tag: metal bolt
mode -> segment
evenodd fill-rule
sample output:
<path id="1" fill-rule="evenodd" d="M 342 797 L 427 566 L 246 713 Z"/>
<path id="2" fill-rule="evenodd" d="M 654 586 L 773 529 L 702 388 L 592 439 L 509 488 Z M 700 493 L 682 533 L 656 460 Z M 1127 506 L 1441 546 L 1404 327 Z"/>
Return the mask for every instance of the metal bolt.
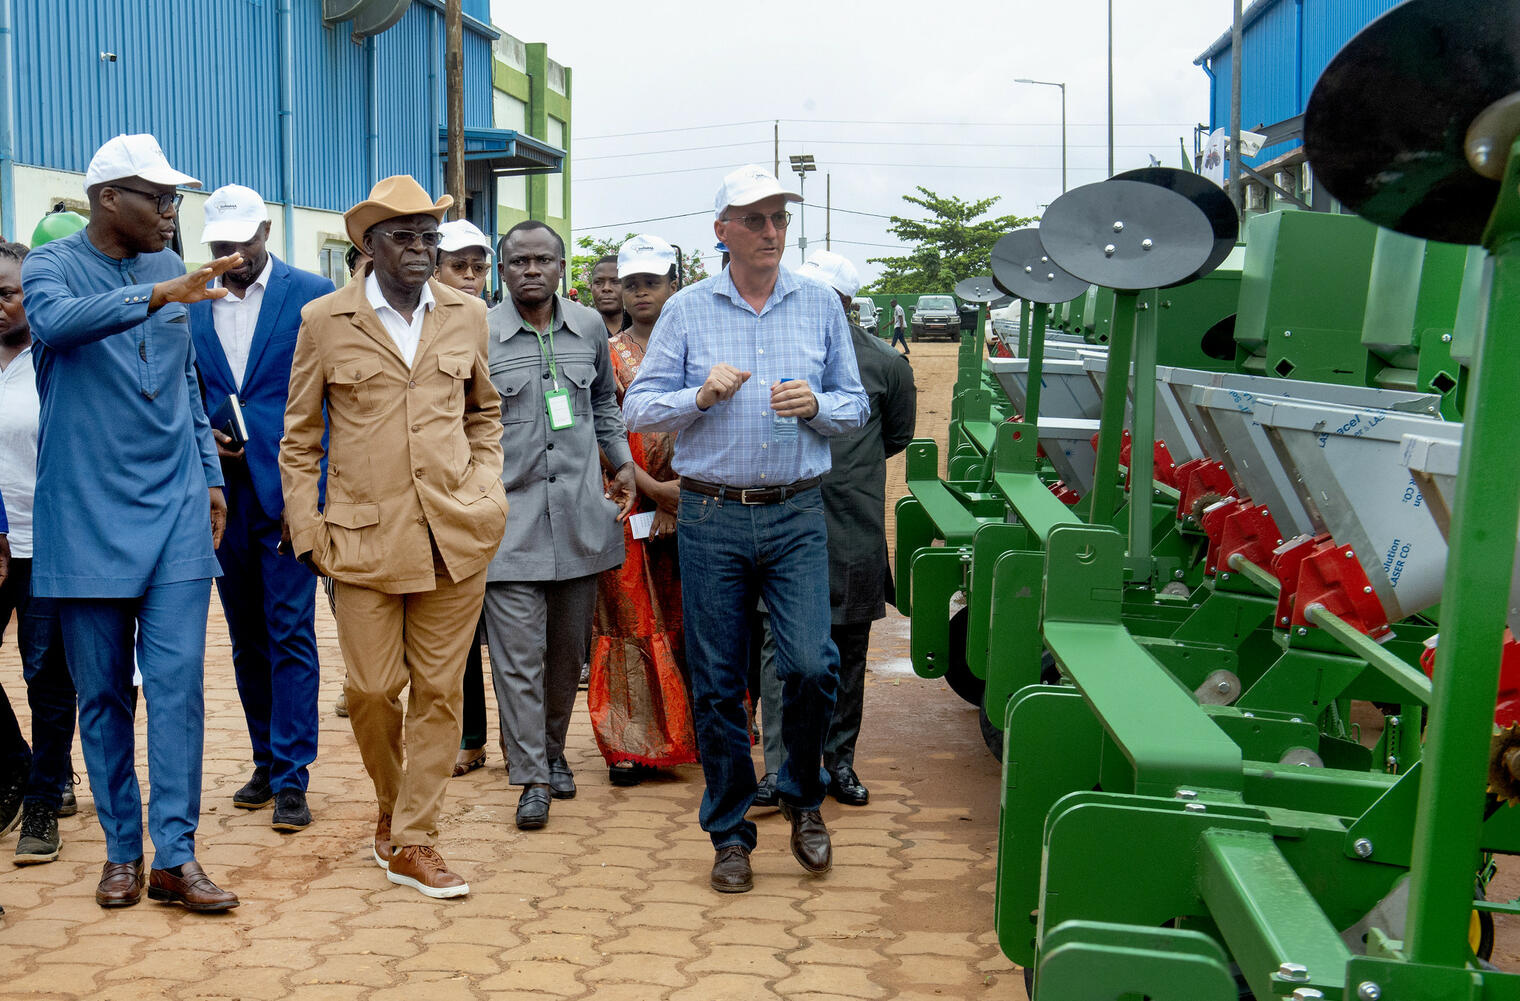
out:
<path id="1" fill-rule="evenodd" d="M 1152 239 L 1147 238 L 1142 241 L 1141 247 L 1145 251 L 1152 250 L 1154 245 Z"/>
<path id="2" fill-rule="evenodd" d="M 1370 585 L 1366 585 L 1363 589 L 1363 593 L 1368 594 L 1373 593 L 1373 589 Z"/>
<path id="3" fill-rule="evenodd" d="M 1355 557 L 1354 551 L 1348 549 L 1345 553 L 1345 558 L 1351 559 Z"/>
<path id="4" fill-rule="evenodd" d="M 1385 718 L 1385 726 L 1391 728 L 1399 726 L 1401 721 L 1399 716 L 1389 716 Z"/>
<path id="5" fill-rule="evenodd" d="M 1193 802 L 1185 804 L 1184 809 L 1188 812 L 1199 813 L 1206 812 L 1207 808 L 1204 803 Z"/>
<path id="6" fill-rule="evenodd" d="M 1302 983 L 1309 981 L 1309 972 L 1306 966 L 1292 962 L 1284 962 L 1279 965 L 1278 976 L 1285 980 L 1296 983 Z"/>
<path id="7" fill-rule="evenodd" d="M 1292 330 L 1285 330 L 1283 334 L 1284 338 L 1291 338 L 1292 334 Z"/>
<path id="8" fill-rule="evenodd" d="M 1294 724 L 1302 724 L 1303 720 L 1301 717 L 1295 716 L 1290 718 L 1290 722 Z"/>
<path id="9" fill-rule="evenodd" d="M 1107 244 L 1104 249 L 1105 256 L 1112 256 L 1116 251 L 1116 247 L 1112 244 Z"/>
<path id="10" fill-rule="evenodd" d="M 1227 693 L 1232 689 L 1228 682 L 1221 681 L 1216 686 L 1216 690 L 1222 694 Z"/>
<path id="11" fill-rule="evenodd" d="M 1294 990 L 1291 996 L 1292 1001 L 1322 1001 L 1324 995 L 1319 989 L 1301 987 Z"/>
<path id="12" fill-rule="evenodd" d="M 1220 580 L 1226 581 L 1230 579 L 1230 574 L 1226 572 L 1220 575 Z"/>
<path id="13" fill-rule="evenodd" d="M 1389 770 L 1396 770 L 1398 766 L 1398 760 L 1396 756 L 1390 755 L 1385 760 L 1385 767 Z"/>
<path id="14" fill-rule="evenodd" d="M 1248 711 L 1243 713 L 1243 718 L 1254 719 L 1254 713 Z"/>
<path id="15" fill-rule="evenodd" d="M 1280 619 L 1280 623 L 1284 625 L 1288 625 L 1290 621 L 1290 617 L 1285 616 Z"/>
<path id="16" fill-rule="evenodd" d="M 1174 571 L 1173 575 L 1175 579 L 1183 579 L 1185 576 L 1185 572 L 1180 569 Z"/>
<path id="17" fill-rule="evenodd" d="M 1124 231 L 1124 223 L 1121 221 L 1116 221 L 1113 225 L 1113 231 L 1117 233 Z"/>
<path id="18" fill-rule="evenodd" d="M 1371 857 L 1374 851 L 1374 845 L 1368 838 L 1358 838 L 1353 845 L 1353 849 L 1357 857 L 1364 859 Z"/>
<path id="19" fill-rule="evenodd" d="M 1451 343 L 1453 339 L 1453 334 L 1443 334 L 1441 340 L 1442 338 L 1443 343 Z"/>
<path id="20" fill-rule="evenodd" d="M 1363 981 L 1358 986 L 1357 991 L 1357 995 L 1360 1001 L 1379 1001 L 1381 994 L 1380 986 L 1376 983 L 1371 981 Z"/>
<path id="21" fill-rule="evenodd" d="M 1297 635 L 1302 636 L 1307 636 L 1307 627 L 1299 627 L 1297 630 Z"/>
<path id="22" fill-rule="evenodd" d="M 1188 801 L 1196 799 L 1198 793 L 1194 790 L 1181 788 L 1175 792 L 1175 798 L 1181 800 Z"/>

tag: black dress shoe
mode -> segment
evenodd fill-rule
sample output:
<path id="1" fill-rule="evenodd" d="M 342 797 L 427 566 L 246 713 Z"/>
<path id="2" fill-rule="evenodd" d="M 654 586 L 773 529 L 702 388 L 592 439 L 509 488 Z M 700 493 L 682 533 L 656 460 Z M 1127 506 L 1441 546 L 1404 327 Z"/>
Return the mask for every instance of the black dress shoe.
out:
<path id="1" fill-rule="evenodd" d="M 273 812 L 271 824 L 275 830 L 286 831 L 297 831 L 308 827 L 312 822 L 312 817 L 303 791 L 297 788 L 281 789 L 275 796 L 275 808 Z"/>
<path id="2" fill-rule="evenodd" d="M 569 799 L 575 797 L 577 790 L 573 773 L 565 760 L 562 756 L 549 761 L 549 788 L 551 796 L 556 799 Z"/>
<path id="3" fill-rule="evenodd" d="M 757 789 L 751 802 L 750 808 L 775 808 L 779 802 L 779 798 L 777 790 L 777 773 L 766 773 L 758 783 Z"/>
<path id="4" fill-rule="evenodd" d="M 751 850 L 742 845 L 730 845 L 717 851 L 710 878 L 710 885 L 716 891 L 722 893 L 738 893 L 750 891 L 753 887 L 753 876 L 750 861 Z"/>
<path id="5" fill-rule="evenodd" d="M 869 792 L 863 785 L 852 768 L 846 768 L 831 774 L 828 793 L 840 803 L 845 805 L 858 806 L 866 805 L 869 800 Z"/>
<path id="6" fill-rule="evenodd" d="M 625 763 L 609 766 L 609 781 L 613 786 L 628 787 L 639 785 L 645 776 L 645 767 L 636 763 Z"/>
<path id="7" fill-rule="evenodd" d="M 817 809 L 803 810 L 783 801 L 780 805 L 782 814 L 791 822 L 790 846 L 794 856 L 804 869 L 813 874 L 824 874 L 832 868 L 832 856 L 830 835 Z"/>
<path id="8" fill-rule="evenodd" d="M 233 806 L 245 809 L 259 809 L 269 804 L 274 798 L 274 792 L 269 783 L 269 768 L 265 766 L 257 766 L 248 782 L 233 794 Z"/>
<path id="9" fill-rule="evenodd" d="M 546 825 L 550 806 L 550 788 L 544 784 L 531 784 L 526 786 L 521 794 L 515 817 L 515 823 L 518 829 L 523 830 L 541 829 Z"/>

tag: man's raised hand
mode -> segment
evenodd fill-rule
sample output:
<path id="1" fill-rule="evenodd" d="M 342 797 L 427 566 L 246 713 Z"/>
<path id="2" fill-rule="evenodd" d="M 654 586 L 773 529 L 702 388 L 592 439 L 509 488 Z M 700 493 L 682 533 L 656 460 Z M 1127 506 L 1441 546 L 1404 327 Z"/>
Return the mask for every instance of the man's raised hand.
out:
<path id="1" fill-rule="evenodd" d="M 697 392 L 696 403 L 699 409 L 706 410 L 716 403 L 729 400 L 751 376 L 750 372 L 742 371 L 724 363 L 719 363 L 711 369 L 707 378 Z"/>
<path id="2" fill-rule="evenodd" d="M 234 254 L 217 259 L 187 274 L 157 283 L 153 287 L 149 304 L 149 312 L 153 312 L 170 302 L 190 303 L 223 297 L 228 293 L 225 288 L 208 288 L 209 282 L 242 263 L 242 254 Z"/>

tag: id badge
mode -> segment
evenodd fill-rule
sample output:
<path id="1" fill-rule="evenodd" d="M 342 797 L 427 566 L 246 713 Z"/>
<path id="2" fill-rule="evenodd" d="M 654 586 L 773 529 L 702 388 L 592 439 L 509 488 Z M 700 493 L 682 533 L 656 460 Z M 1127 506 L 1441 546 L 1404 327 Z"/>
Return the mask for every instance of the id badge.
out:
<path id="1" fill-rule="evenodd" d="M 545 391 L 545 398 L 550 430 L 556 431 L 572 428 L 574 424 L 573 411 L 569 391 L 563 388 L 559 388 Z"/>

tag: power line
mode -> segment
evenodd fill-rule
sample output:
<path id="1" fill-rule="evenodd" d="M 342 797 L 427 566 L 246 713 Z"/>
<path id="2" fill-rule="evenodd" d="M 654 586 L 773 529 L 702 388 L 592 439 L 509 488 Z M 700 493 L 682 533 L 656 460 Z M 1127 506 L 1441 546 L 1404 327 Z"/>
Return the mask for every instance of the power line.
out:
<path id="1" fill-rule="evenodd" d="M 829 166 L 860 166 L 886 168 L 931 169 L 974 169 L 1020 171 L 1046 171 L 1060 168 L 1038 165 L 969 164 L 963 163 L 947 164 L 862 162 L 858 161 L 831 161 Z M 732 168 L 731 163 L 699 167 L 675 168 L 614 175 L 602 175 L 590 177 L 576 176 L 576 183 L 632 178 L 638 178 L 670 174 L 719 171 Z M 1071 171 L 1107 172 L 1105 167 L 1077 167 L 1071 167 Z M 1154 147 L 1135 147 L 1148 149 Z"/>
<path id="2" fill-rule="evenodd" d="M 866 120 L 763 119 L 725 123 L 718 123 L 590 136 L 574 136 L 573 141 L 582 142 L 650 135 L 658 135 L 777 123 L 796 125 L 838 125 L 842 124 L 887 127 L 907 126 L 957 128 L 962 127 L 995 128 L 1045 127 L 1054 124 L 1048 121 L 1030 122 L 901 121 Z M 1194 128 L 1197 122 L 1126 122 L 1113 124 L 1115 128 L 1172 128 L 1179 127 Z M 1069 122 L 1068 128 L 1094 127 L 1106 129 L 1108 122 Z"/>
<path id="3" fill-rule="evenodd" d="M 756 145 L 770 145 L 772 140 L 762 139 L 750 141 L 702 146 L 689 147 L 589 156 L 575 157 L 573 162 L 580 163 L 596 160 L 700 151 L 731 148 Z"/>
<path id="4" fill-rule="evenodd" d="M 610 224 L 604 224 L 593 226 L 578 226 L 572 228 L 573 233 L 592 230 L 636 225 L 649 222 L 666 221 L 710 214 L 709 210 L 698 211 L 666 216 L 634 220 Z"/>
<path id="5" fill-rule="evenodd" d="M 597 160 L 616 159 L 732 148 L 749 146 L 770 145 L 773 140 L 757 139 L 752 141 L 700 146 L 639 151 L 578 157 L 574 161 L 580 163 Z M 1024 149 L 1061 149 L 1062 143 L 990 143 L 968 142 L 933 142 L 931 146 L 943 148 Z M 793 145 L 826 145 L 904 146 L 901 142 L 893 140 L 819 139 L 789 139 Z M 1107 143 L 1081 144 L 1068 144 L 1064 147 L 1069 150 L 1084 149 L 1107 149 Z M 1115 147 L 1125 149 L 1151 149 L 1155 144 L 1129 144 Z"/>

